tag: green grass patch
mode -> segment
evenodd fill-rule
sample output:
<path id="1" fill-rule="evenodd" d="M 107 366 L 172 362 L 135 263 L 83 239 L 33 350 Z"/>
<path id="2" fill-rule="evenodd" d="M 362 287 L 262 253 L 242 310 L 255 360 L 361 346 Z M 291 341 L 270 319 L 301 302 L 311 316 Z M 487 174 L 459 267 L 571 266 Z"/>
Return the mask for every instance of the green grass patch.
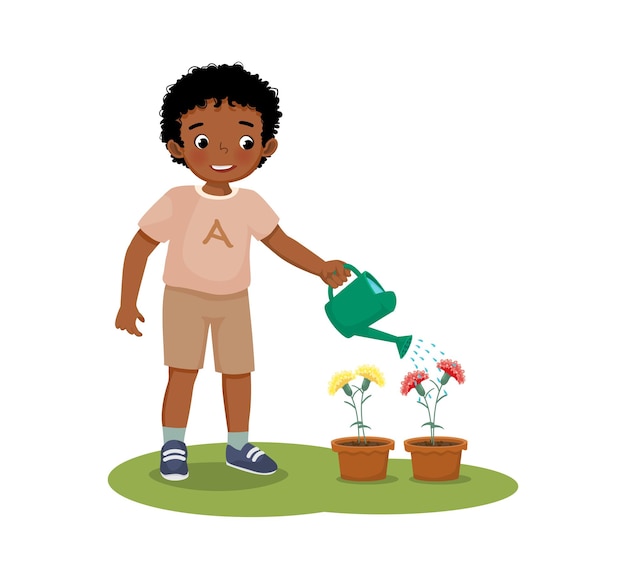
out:
<path id="1" fill-rule="evenodd" d="M 337 455 L 330 448 L 280 443 L 258 443 L 276 461 L 280 469 L 272 475 L 262 476 L 247 473 L 225 466 L 225 444 L 189 446 L 189 479 L 173 482 L 164 480 L 159 473 L 160 452 L 143 455 L 120 464 L 110 473 L 108 482 L 117 493 L 131 500 L 151 506 L 174 511 L 208 515 L 248 517 L 279 516 L 325 512 L 372 514 L 393 514 L 435 512 L 473 507 L 494 502 L 512 495 L 519 487 L 512 478 L 492 470 L 462 464 L 459 480 L 444 482 L 424 482 L 413 479 L 410 459 L 390 458 L 386 480 L 372 482 L 351 482 L 340 479 Z"/>

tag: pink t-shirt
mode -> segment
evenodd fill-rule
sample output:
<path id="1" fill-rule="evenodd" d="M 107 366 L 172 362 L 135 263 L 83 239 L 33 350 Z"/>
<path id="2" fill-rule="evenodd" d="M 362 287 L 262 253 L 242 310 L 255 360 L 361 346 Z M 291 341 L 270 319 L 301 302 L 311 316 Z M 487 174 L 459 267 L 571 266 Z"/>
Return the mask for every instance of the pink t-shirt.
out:
<path id="1" fill-rule="evenodd" d="M 233 188 L 231 193 L 225 196 L 207 195 L 198 185 L 177 187 L 169 191 L 152 206 L 139 222 L 139 228 L 152 238 L 160 242 L 169 241 L 163 279 L 167 285 L 221 295 L 237 293 L 247 288 L 250 282 L 250 270 L 249 255 L 251 235 L 260 240 L 270 234 L 278 224 L 279 218 L 267 203 L 254 190 Z"/>

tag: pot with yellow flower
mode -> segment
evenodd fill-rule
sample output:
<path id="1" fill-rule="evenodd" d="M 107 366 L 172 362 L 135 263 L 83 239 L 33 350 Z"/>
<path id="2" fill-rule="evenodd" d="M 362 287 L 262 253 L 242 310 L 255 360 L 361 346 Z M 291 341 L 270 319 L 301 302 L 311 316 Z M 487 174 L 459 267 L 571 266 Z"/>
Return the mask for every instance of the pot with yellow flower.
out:
<path id="1" fill-rule="evenodd" d="M 342 479 L 353 481 L 373 481 L 386 479 L 389 451 L 394 449 L 394 441 L 391 439 L 366 435 L 365 429 L 371 429 L 363 422 L 363 405 L 372 395 L 367 393 L 372 382 L 381 387 L 385 384 L 383 375 L 377 367 L 370 365 L 362 365 L 354 371 L 341 371 L 334 374 L 329 384 L 329 394 L 334 395 L 340 390 L 350 399 L 343 401 L 354 410 L 356 420 L 350 425 L 357 428 L 357 436 L 338 438 L 331 441 L 331 447 L 338 455 L 340 474 Z M 349 384 L 358 377 L 362 377 L 361 386 Z"/>
<path id="2" fill-rule="evenodd" d="M 413 388 L 418 396 L 417 402 L 427 410 L 429 421 L 421 425 L 430 427 L 430 436 L 412 438 L 404 441 L 405 450 L 411 454 L 412 469 L 414 478 L 418 480 L 431 481 L 445 481 L 458 479 L 460 474 L 461 456 L 462 451 L 467 449 L 467 439 L 444 436 L 435 436 L 435 429 L 442 427 L 436 423 L 437 404 L 448 395 L 444 387 L 452 376 L 459 384 L 463 384 L 465 380 L 465 374 L 459 363 L 448 359 L 437 361 L 437 369 L 444 374 L 436 378 L 436 382 L 430 378 L 427 370 L 418 369 L 408 373 L 402 381 L 401 394 L 406 396 Z M 428 380 L 433 386 L 427 389 L 423 384 Z"/>

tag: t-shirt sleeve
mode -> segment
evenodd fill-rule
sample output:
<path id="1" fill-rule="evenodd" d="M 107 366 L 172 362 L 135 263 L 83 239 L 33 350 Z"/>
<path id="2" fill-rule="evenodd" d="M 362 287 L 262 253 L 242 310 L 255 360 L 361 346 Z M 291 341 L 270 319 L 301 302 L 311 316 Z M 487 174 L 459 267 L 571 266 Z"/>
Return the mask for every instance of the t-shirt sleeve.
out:
<path id="1" fill-rule="evenodd" d="M 157 201 L 146 213 L 139 221 L 139 228 L 143 231 L 150 237 L 157 241 L 162 242 L 168 241 L 171 236 L 171 231 L 173 220 L 173 205 L 171 197 L 166 194 Z"/>
<path id="2" fill-rule="evenodd" d="M 251 191 L 251 198 L 249 206 L 249 225 L 251 233 L 257 240 L 261 240 L 269 235 L 276 227 L 279 221 L 279 217 L 262 197 L 256 193 Z"/>

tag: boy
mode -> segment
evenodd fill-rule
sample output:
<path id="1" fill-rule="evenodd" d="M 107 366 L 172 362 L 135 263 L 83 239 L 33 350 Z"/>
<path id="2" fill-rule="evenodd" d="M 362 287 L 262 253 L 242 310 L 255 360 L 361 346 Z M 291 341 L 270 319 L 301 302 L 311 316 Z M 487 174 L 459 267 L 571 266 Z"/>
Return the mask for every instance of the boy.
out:
<path id="1" fill-rule="evenodd" d="M 333 288 L 342 285 L 350 274 L 342 260 L 325 261 L 285 234 L 278 224 L 279 217 L 255 191 L 230 186 L 260 168 L 277 149 L 276 133 L 280 116 L 276 91 L 240 65 L 212 65 L 192 69 L 167 90 L 161 112 L 161 138 L 174 161 L 187 167 L 205 184 L 177 187 L 168 192 L 144 215 L 125 255 L 120 308 L 116 320 L 116 327 L 138 336 L 137 320 L 145 322 L 136 304 L 147 259 L 160 242 L 169 242 L 163 279 L 165 283 L 163 314 L 164 360 L 170 371 L 163 403 L 162 420 L 164 442 L 161 453 L 160 475 L 169 480 L 182 480 L 188 477 L 187 450 L 184 440 L 194 383 L 199 369 L 203 367 L 208 331 L 211 326 L 215 370 L 221 374 L 228 435 L 225 462 L 230 466 L 253 474 L 268 475 L 277 471 L 277 465 L 269 456 L 248 441 L 252 372 L 254 368 L 252 337 L 247 289 L 250 281 L 249 248 L 252 235 L 289 263 L 316 275 Z"/>

